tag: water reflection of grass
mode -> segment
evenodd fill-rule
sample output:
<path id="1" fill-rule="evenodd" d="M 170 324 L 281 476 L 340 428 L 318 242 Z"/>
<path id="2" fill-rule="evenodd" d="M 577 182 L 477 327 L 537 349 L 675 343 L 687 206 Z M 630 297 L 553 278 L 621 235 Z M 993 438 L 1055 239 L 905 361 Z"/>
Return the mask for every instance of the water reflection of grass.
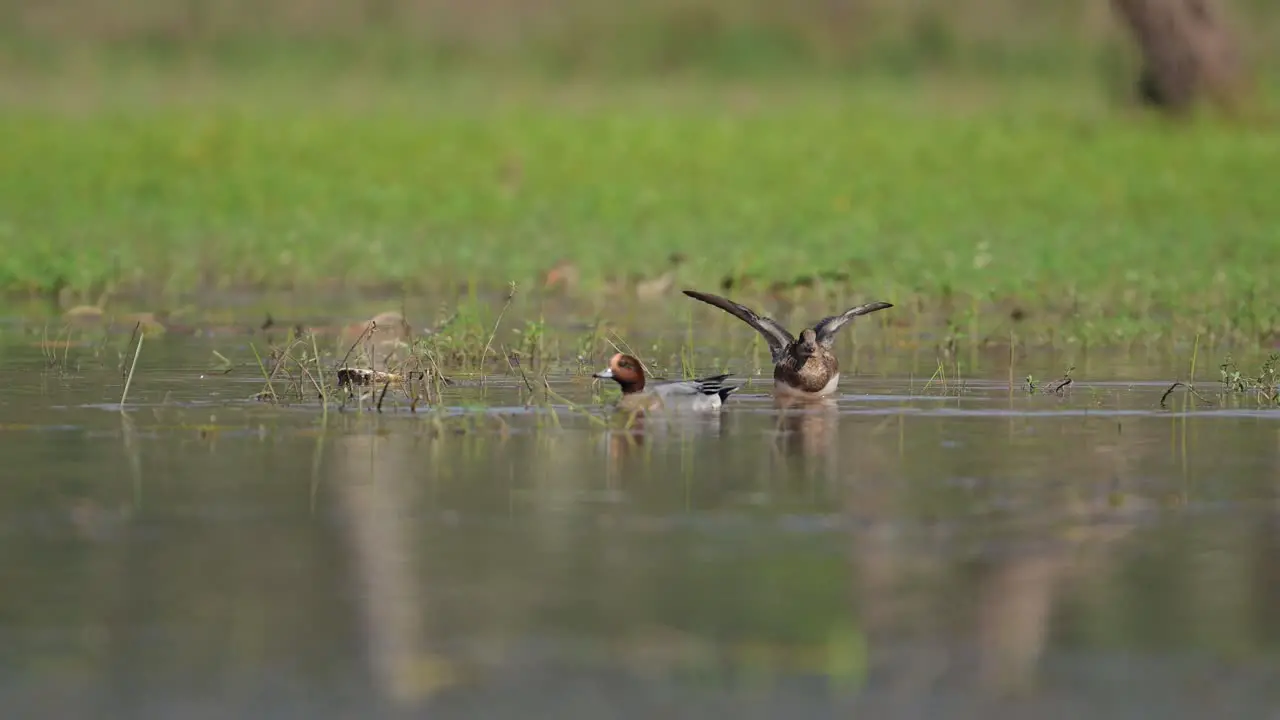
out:
<path id="1" fill-rule="evenodd" d="M 548 270 L 562 259 L 559 288 L 583 304 L 638 291 L 640 281 L 667 273 L 672 254 L 683 258 L 674 278 L 682 285 L 714 289 L 728 283 L 746 301 L 770 292 L 789 301 L 817 304 L 857 295 L 888 298 L 898 306 L 890 321 L 975 337 L 1020 326 L 1098 344 L 1206 332 L 1264 338 L 1280 327 L 1280 310 L 1267 299 L 1277 264 L 1273 238 L 1280 216 L 1270 190 L 1277 184 L 1274 132 L 1204 122 L 1176 128 L 1081 109 L 1077 100 L 1034 98 L 963 109 L 922 99 L 907 90 L 816 83 L 789 87 L 571 90 L 512 86 L 511 100 L 482 100 L 446 89 L 429 99 L 408 87 L 372 87 L 367 103 L 336 108 L 315 100 L 232 96 L 188 107 L 156 103 L 76 114 L 28 107 L 0 119 L 0 152 L 10 170 L 0 182 L 0 211 L 10 246 L 0 261 L 0 288 L 50 290 L 65 286 L 94 299 L 105 283 L 172 291 L 205 285 L 327 289 L 339 284 L 455 295 L 467 285 L 540 289 Z"/>

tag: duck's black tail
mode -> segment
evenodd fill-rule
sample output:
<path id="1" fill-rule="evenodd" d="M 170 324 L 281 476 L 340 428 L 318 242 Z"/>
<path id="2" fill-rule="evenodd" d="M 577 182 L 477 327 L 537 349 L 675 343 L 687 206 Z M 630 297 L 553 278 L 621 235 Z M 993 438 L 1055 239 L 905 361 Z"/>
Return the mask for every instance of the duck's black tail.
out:
<path id="1" fill-rule="evenodd" d="M 731 385 L 724 382 L 732 374 L 723 374 L 696 379 L 698 389 L 701 394 L 708 395 L 719 395 L 722 402 L 726 400 L 731 393 L 739 389 L 741 385 L 735 384 Z"/>

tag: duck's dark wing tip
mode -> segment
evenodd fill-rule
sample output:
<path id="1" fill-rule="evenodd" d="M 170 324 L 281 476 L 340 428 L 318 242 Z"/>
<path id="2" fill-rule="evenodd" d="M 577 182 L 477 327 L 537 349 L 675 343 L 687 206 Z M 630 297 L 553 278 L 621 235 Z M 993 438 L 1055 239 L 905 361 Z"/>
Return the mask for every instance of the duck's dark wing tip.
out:
<path id="1" fill-rule="evenodd" d="M 791 333 L 771 318 L 759 315 L 748 307 L 718 295 L 687 289 L 682 292 L 688 296 L 716 307 L 736 317 L 751 326 L 765 338 L 770 347 L 775 363 L 777 362 L 782 350 L 795 340 Z"/>
<path id="2" fill-rule="evenodd" d="M 824 318 L 813 326 L 818 340 L 823 344 L 830 347 L 836 334 L 843 326 L 857 317 L 893 307 L 891 303 L 880 301 L 875 301 L 848 309 L 840 314 Z"/>

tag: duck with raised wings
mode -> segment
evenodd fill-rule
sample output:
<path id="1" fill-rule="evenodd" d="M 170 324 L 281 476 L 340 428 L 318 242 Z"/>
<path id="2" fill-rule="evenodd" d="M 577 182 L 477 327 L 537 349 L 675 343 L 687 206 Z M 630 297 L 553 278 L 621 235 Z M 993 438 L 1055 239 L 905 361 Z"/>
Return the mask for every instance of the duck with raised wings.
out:
<path id="1" fill-rule="evenodd" d="M 835 392 L 839 379 L 839 362 L 832 349 L 837 332 L 856 317 L 892 307 L 891 303 L 879 301 L 868 303 L 851 308 L 839 314 L 827 317 L 802 330 L 798 338 L 773 319 L 763 316 L 740 304 L 716 295 L 685 289 L 685 295 L 719 308 L 748 324 L 763 336 L 769 346 L 774 367 L 775 392 L 800 397 L 825 397 Z"/>

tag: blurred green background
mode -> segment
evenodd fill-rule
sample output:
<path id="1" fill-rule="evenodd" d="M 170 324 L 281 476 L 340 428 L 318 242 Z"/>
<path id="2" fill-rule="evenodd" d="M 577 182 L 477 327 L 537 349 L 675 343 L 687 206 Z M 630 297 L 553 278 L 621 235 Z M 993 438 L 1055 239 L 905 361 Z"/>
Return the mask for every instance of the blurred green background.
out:
<path id="1" fill-rule="evenodd" d="M 381 75 L 484 70 L 566 76 L 581 75 L 627 77 L 688 73 L 725 77 L 832 74 L 854 78 L 871 74 L 969 73 L 986 79 L 1104 77 L 1127 63 L 1129 43 L 1106 0 L 802 0 L 784 3 L 767 0 L 657 0 L 649 3 L 608 0 L 262 0 L 64 0 L 58 3 L 6 0 L 0 10 L 5 71 L 62 71 L 124 66 L 260 71 L 270 67 L 317 73 L 365 71 Z M 1274 40 L 1280 27 L 1280 6 L 1266 0 L 1233 0 L 1226 8 L 1252 65 L 1265 71 L 1275 67 L 1280 51 Z"/>
<path id="2" fill-rule="evenodd" d="M 61 299 L 64 306 L 128 292 L 159 308 L 206 289 L 386 290 L 454 296 L 468 287 L 553 289 L 591 300 L 678 296 L 678 286 L 732 289 L 739 296 L 804 292 L 816 283 L 845 299 L 873 295 L 918 308 L 898 321 L 986 327 L 1033 309 L 1040 320 L 1098 340 L 1211 331 L 1269 343 L 1280 331 L 1275 294 L 1280 226 L 1280 140 L 1270 107 L 1279 55 L 1280 4 L 1251 0 L 1225 4 L 1254 91 L 1242 113 L 1169 120 L 1134 103 L 1139 54 L 1108 3 L 1041 0 L 799 0 L 663 0 L 647 3 L 579 0 L 413 1 L 71 0 L 0 4 L 0 159 L 0 289 Z"/>

